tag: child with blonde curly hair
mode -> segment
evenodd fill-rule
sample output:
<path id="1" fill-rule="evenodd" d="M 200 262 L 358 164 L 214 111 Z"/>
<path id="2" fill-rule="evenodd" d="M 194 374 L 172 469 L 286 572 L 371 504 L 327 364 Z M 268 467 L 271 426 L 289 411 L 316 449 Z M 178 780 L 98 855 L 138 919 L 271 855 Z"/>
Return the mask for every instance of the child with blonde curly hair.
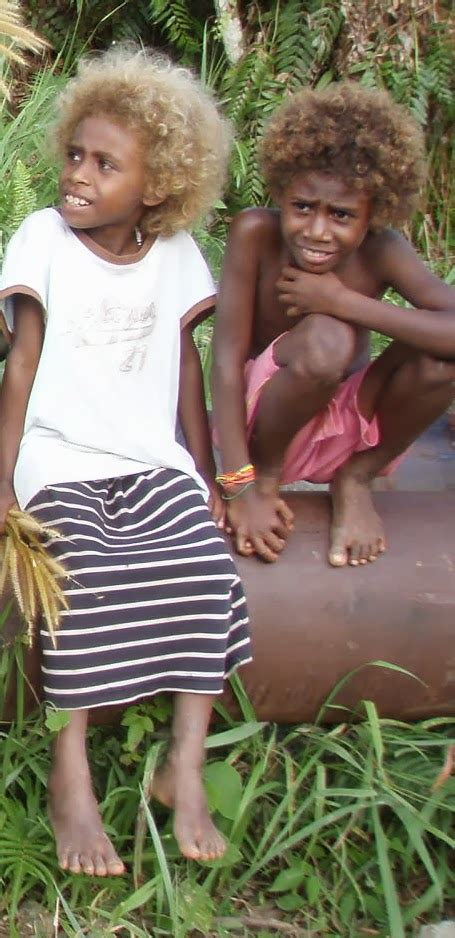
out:
<path id="1" fill-rule="evenodd" d="M 5 261 L 1 284 L 5 316 L 13 337 L 1 394 L 0 465 L 0 522 L 15 502 L 61 533 L 49 546 L 70 574 L 64 590 L 70 608 L 63 613 L 56 649 L 44 624 L 41 628 L 43 689 L 48 702 L 69 713 L 69 724 L 57 734 L 49 783 L 49 808 L 60 866 L 73 872 L 102 875 L 122 874 L 125 866 L 102 828 L 86 753 L 86 730 L 89 711 L 100 706 L 129 702 L 164 691 L 175 694 L 171 742 L 166 761 L 154 778 L 154 795 L 174 811 L 174 833 L 184 856 L 204 860 L 220 857 L 226 848 L 208 813 L 201 776 L 205 738 L 213 704 L 230 672 L 250 658 L 245 599 L 235 567 L 206 504 L 209 499 L 218 526 L 223 525 L 202 391 L 202 374 L 190 329 L 214 306 L 214 287 L 207 266 L 187 230 L 214 202 L 224 178 L 229 136 L 214 103 L 191 73 L 145 51 L 115 50 L 82 64 L 60 97 L 54 137 L 62 163 L 59 206 L 32 213 L 12 238 Z M 174 431 L 178 412 L 190 453 L 177 443 Z"/>
<path id="2" fill-rule="evenodd" d="M 455 392 L 455 292 L 427 269 L 404 236 L 387 226 L 405 222 L 415 207 L 424 172 L 422 136 L 408 113 L 384 92 L 365 89 L 352 83 L 339 83 L 322 90 L 304 90 L 286 99 L 273 115 L 263 141 L 261 158 L 265 178 L 278 209 L 251 208 L 233 219 L 217 304 L 214 346 L 213 399 L 216 431 L 222 458 L 228 520 L 239 553 L 276 561 L 294 523 L 291 512 L 279 493 L 279 484 L 301 480 L 330 483 L 333 506 L 328 561 L 334 566 L 366 564 L 385 550 L 385 535 L 371 498 L 370 485 L 377 474 L 387 474 L 415 438 L 446 409 Z M 394 340 L 373 364 L 369 360 L 369 330 L 375 330 Z M 390 286 L 412 305 L 403 309 L 381 299 Z"/>

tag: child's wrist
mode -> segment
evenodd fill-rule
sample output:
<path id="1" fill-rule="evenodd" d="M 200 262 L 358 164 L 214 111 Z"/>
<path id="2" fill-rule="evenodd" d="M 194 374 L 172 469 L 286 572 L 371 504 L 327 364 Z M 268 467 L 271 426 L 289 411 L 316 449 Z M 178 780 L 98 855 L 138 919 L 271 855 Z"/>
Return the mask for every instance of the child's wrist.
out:
<path id="1" fill-rule="evenodd" d="M 236 470 L 227 472 L 222 472 L 216 475 L 216 482 L 225 490 L 229 492 L 254 482 L 256 477 L 255 468 L 252 463 L 247 463 Z"/>

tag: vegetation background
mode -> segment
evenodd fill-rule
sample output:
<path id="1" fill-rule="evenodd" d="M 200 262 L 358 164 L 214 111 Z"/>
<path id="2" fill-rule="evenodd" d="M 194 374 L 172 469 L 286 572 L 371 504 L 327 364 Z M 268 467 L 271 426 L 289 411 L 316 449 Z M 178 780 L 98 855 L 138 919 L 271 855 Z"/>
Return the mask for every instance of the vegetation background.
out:
<path id="1" fill-rule="evenodd" d="M 220 710 L 221 725 L 210 738 L 206 779 L 211 807 L 230 844 L 226 858 L 217 864 L 197 865 L 178 858 L 168 818 L 158 813 L 161 838 L 146 799 L 149 777 L 163 745 L 170 704 L 162 699 L 129 708 L 120 727 L 92 730 L 91 744 L 98 792 L 107 826 L 129 864 L 130 874 L 117 880 L 84 880 L 58 871 L 44 805 L 49 739 L 66 717 L 55 713 L 23 717 L 24 681 L 19 680 L 16 726 L 0 731 L 0 872 L 5 935 L 80 936 L 260 936 L 417 936 L 421 922 L 455 915 L 454 827 L 455 785 L 450 775 L 455 720 L 439 718 L 412 725 L 380 719 L 371 701 L 360 702 L 355 715 L 340 710 L 340 726 L 323 728 L 324 707 L 316 724 L 283 729 L 257 723 L 238 680 L 235 687 L 244 720 L 238 724 Z M 443 276 L 453 282 L 450 227 L 453 100 L 453 65 L 450 3 L 435 0 L 297 0 L 248 3 L 218 0 L 30 0 L 22 6 L 23 21 L 50 44 L 40 55 L 36 41 L 20 31 L 16 3 L 0 0 L 0 77 L 7 93 L 0 108 L 0 255 L 11 233 L 29 212 L 54 202 L 57 172 L 46 152 L 46 125 L 52 114 L 54 96 L 85 52 L 130 38 L 165 50 L 176 60 L 192 67 L 217 94 L 236 131 L 227 195 L 196 234 L 216 276 L 230 218 L 240 208 L 267 201 L 256 159 L 256 145 L 268 116 L 287 93 L 307 83 L 320 88 L 343 77 L 388 89 L 397 100 L 407 105 L 426 132 L 429 162 L 428 181 L 420 210 L 407 232 L 427 260 Z M 0 665 L 4 694 L 13 665 L 23 674 L 23 645 L 17 641 L 4 652 Z M 210 325 L 197 336 L 206 373 L 210 366 Z M 34 51 L 23 58 L 20 49 L 28 43 Z"/>

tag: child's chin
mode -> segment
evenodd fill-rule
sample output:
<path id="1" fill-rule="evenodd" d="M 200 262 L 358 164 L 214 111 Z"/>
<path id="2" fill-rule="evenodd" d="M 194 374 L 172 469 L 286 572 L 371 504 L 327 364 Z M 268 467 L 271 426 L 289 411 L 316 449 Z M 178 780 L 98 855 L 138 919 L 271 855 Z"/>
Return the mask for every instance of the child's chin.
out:
<path id="1" fill-rule="evenodd" d="M 66 203 L 61 203 L 59 208 L 62 216 L 68 225 L 73 228 L 89 228 L 93 226 L 93 221 L 91 221 L 89 215 L 83 207 L 70 206 Z"/>

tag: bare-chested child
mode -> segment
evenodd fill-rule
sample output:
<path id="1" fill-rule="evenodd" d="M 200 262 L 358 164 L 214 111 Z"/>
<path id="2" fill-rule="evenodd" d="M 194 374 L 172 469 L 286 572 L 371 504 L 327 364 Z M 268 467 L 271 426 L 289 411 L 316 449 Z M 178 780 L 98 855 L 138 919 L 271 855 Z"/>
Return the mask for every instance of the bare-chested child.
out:
<path id="1" fill-rule="evenodd" d="M 445 410 L 455 394 L 455 292 L 429 271 L 404 236 L 390 227 L 409 219 L 424 177 L 423 138 L 408 113 L 383 93 L 344 82 L 321 91 L 303 90 L 285 101 L 272 118 L 262 145 L 262 170 L 278 209 L 256 208 L 241 213 L 232 223 L 219 293 L 214 342 L 213 400 L 216 432 L 221 453 L 228 521 L 239 553 L 276 561 L 292 528 L 292 513 L 279 494 L 279 484 L 299 480 L 330 483 L 333 510 L 328 559 L 333 566 L 365 564 L 385 550 L 385 532 L 373 505 L 370 489 L 374 477 L 387 473 L 416 437 Z M 369 363 L 369 330 L 376 330 L 394 340 L 380 357 Z M 404 309 L 381 299 L 390 286 L 412 305 Z"/>

